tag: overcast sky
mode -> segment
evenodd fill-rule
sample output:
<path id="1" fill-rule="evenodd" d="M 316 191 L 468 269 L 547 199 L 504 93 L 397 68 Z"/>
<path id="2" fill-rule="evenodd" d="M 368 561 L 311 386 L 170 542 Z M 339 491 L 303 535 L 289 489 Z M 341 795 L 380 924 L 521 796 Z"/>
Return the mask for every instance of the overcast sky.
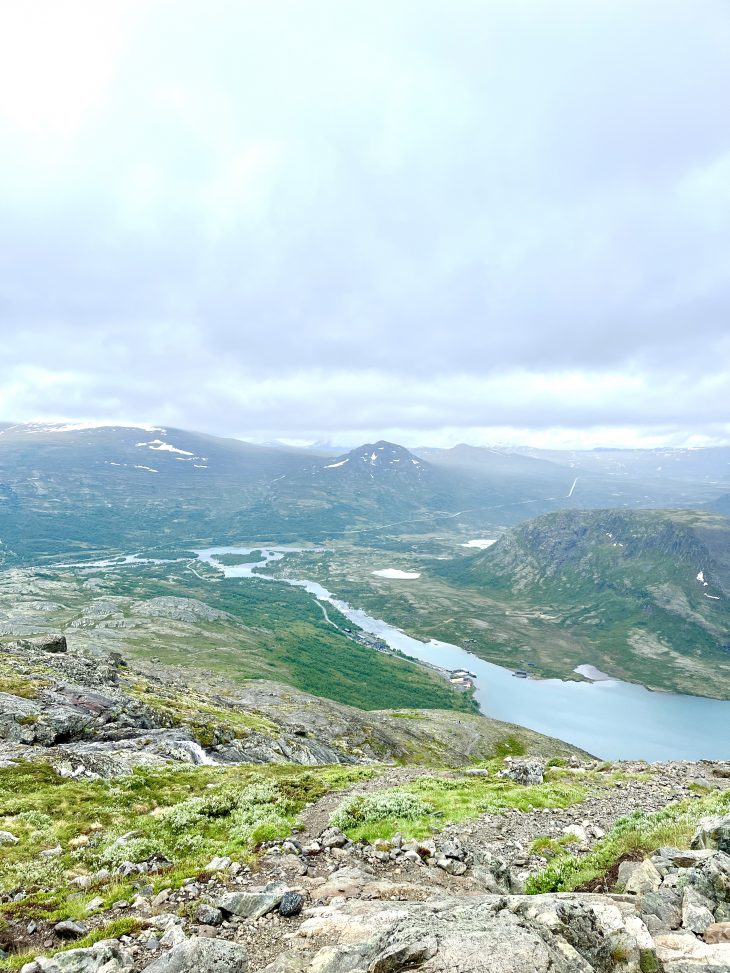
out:
<path id="1" fill-rule="evenodd" d="M 545 445 L 730 443 L 730 6 L 726 0 L 280 0 L 27 0 L 0 4 L 0 419 L 20 421 L 43 415 L 163 423 L 245 438 L 325 439 L 347 445 L 382 435 L 413 445 L 508 441 Z"/>

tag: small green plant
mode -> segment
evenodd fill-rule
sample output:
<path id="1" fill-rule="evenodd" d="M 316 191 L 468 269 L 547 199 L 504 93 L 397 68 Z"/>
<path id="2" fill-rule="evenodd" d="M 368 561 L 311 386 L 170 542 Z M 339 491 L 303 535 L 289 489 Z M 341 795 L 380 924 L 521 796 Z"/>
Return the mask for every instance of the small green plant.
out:
<path id="1" fill-rule="evenodd" d="M 625 964 L 629 958 L 629 952 L 625 946 L 619 945 L 615 945 L 611 951 L 611 960 L 614 966 L 619 966 Z"/>
<path id="2" fill-rule="evenodd" d="M 414 821 L 429 817 L 433 812 L 434 808 L 414 794 L 396 789 L 364 795 L 355 795 L 346 799 L 332 815 L 330 820 L 333 825 L 346 831 L 355 829 L 363 825 L 378 823 L 394 819 L 401 821 Z"/>
<path id="3" fill-rule="evenodd" d="M 503 758 L 509 756 L 524 756 L 527 751 L 525 743 L 513 734 L 506 736 L 495 744 L 493 753 L 495 757 Z"/>
<path id="4" fill-rule="evenodd" d="M 633 851 L 642 851 L 648 854 L 662 846 L 687 847 L 699 819 L 708 814 L 726 813 L 730 805 L 730 791 L 703 798 L 678 802 L 652 814 L 638 810 L 619 819 L 606 836 L 598 841 L 586 856 L 565 855 L 558 858 L 545 869 L 527 880 L 526 891 L 529 895 L 557 891 L 570 891 L 606 873 L 616 861 Z"/>

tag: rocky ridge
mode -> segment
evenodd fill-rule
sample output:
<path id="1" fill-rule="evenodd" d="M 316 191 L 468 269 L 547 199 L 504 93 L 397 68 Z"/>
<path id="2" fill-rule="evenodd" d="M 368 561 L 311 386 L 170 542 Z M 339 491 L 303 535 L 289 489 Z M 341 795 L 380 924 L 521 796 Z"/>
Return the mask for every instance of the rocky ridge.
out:
<path id="1" fill-rule="evenodd" d="M 45 636 L 0 644 L 0 761 L 19 757 L 48 759 L 65 774 L 108 777 L 142 766 L 164 766 L 167 762 L 236 764 L 287 763 L 306 765 L 415 761 L 431 764 L 452 755 L 458 764 L 490 757 L 501 740 L 510 736 L 543 757 L 571 755 L 577 748 L 512 725 L 474 715 L 428 710 L 367 712 L 318 698 L 274 682 L 257 679 L 237 686 L 211 674 L 171 669 L 155 664 L 127 663 L 119 652 L 99 653 L 69 651 L 64 636 Z"/>
<path id="2" fill-rule="evenodd" d="M 6 643 L 0 657 L 0 772 L 22 775 L 29 766 L 52 797 L 39 805 L 32 774 L 25 804 L 6 794 L 0 807 L 0 857 L 40 846 L 38 867 L 30 861 L 0 893 L 0 969 L 40 973 L 394 973 L 405 971 L 476 973 L 730 973 L 730 762 L 602 763 L 536 734 L 519 736 L 480 718 L 428 713 L 362 713 L 269 683 L 194 691 L 173 671 L 132 668 L 120 657 L 71 653 L 61 637 Z M 382 835 L 344 825 L 343 809 L 364 810 L 370 800 L 433 802 L 426 832 L 418 817 L 395 833 L 381 817 Z M 293 822 L 287 838 L 256 831 L 245 851 L 231 852 L 230 837 L 253 807 L 269 803 Z M 192 849 L 205 828 L 221 840 L 211 859 L 193 859 L 186 873 L 171 848 Z M 53 825 L 54 793 L 61 808 L 72 799 L 80 802 L 49 842 L 36 830 Z M 568 891 L 556 891 L 582 862 L 593 862 L 594 878 Z M 144 822 L 168 821 L 177 845 L 149 845 L 142 832 L 162 841 L 163 831 L 146 828 Z M 296 784 L 303 796 L 294 819 L 280 800 Z M 320 786 L 331 763 L 346 784 Z M 54 896 L 53 876 L 67 884 L 68 894 Z M 294 782 L 287 776 L 296 762 L 306 770 Z M 111 805 L 85 808 L 104 793 Z M 167 778 L 176 787 L 166 796 L 159 789 Z M 263 768 L 250 783 L 246 767 Z M 500 759 L 500 744 L 514 751 Z"/>

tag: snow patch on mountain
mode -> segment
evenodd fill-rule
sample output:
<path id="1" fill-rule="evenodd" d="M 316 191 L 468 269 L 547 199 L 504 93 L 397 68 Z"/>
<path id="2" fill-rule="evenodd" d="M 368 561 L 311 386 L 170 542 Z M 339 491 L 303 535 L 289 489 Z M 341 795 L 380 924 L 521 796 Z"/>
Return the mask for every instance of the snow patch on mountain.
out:
<path id="1" fill-rule="evenodd" d="M 0 435 L 13 431 L 25 430 L 31 433 L 60 433 L 103 429 L 118 430 L 129 429 L 152 433 L 156 432 L 165 433 L 166 428 L 143 424 L 125 423 L 111 423 L 107 421 L 77 421 L 61 419 L 57 420 L 43 420 L 39 419 L 23 423 L 9 425 L 0 431 Z"/>
<path id="2" fill-rule="evenodd" d="M 421 577 L 421 572 L 410 572 L 389 568 L 387 569 L 381 569 L 372 571 L 371 574 L 383 578 L 394 579 L 413 580 Z"/>
<path id="3" fill-rule="evenodd" d="M 159 439 L 156 439 L 148 442 L 141 442 L 136 444 L 137 447 L 146 447 L 156 451 L 161 451 L 174 453 L 183 455 L 184 456 L 194 456 L 193 452 L 184 450 L 173 446 Z"/>

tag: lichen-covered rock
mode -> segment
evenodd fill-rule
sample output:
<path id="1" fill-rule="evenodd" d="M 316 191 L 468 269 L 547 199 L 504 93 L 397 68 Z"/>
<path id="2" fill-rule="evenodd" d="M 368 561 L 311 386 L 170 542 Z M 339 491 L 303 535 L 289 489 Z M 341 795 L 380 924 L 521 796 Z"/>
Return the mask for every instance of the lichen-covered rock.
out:
<path id="1" fill-rule="evenodd" d="M 714 916 L 709 907 L 710 903 L 692 887 L 686 887 L 684 891 L 682 903 L 682 926 L 697 935 L 702 935 L 714 922 Z"/>
<path id="2" fill-rule="evenodd" d="M 660 873 L 651 861 L 648 859 L 642 862 L 636 863 L 636 867 L 632 869 L 624 885 L 625 891 L 630 894 L 639 894 L 656 891 L 661 884 L 662 879 Z"/>
<path id="3" fill-rule="evenodd" d="M 216 902 L 216 906 L 225 913 L 232 914 L 242 918 L 257 919 L 276 909 L 280 904 L 287 889 L 283 885 L 275 888 L 252 891 L 231 892 L 223 894 Z"/>
<path id="4" fill-rule="evenodd" d="M 315 973 L 341 973 L 358 970 L 386 973 L 415 968 L 422 973 L 571 973 L 610 973 L 620 961 L 624 973 L 640 973 L 653 955 L 653 940 L 636 913 L 634 904 L 599 895 L 564 894 L 533 896 L 477 896 L 421 902 L 371 902 L 355 899 L 338 907 L 311 910 L 298 932 L 310 947 L 320 940 L 324 946 L 303 966 L 283 967 Z"/>
<path id="5" fill-rule="evenodd" d="M 640 914 L 652 932 L 663 931 L 668 931 L 679 928 L 682 923 L 682 893 L 675 888 L 661 888 L 657 890 L 645 893 L 639 897 Z"/>
<path id="6" fill-rule="evenodd" d="M 500 771 L 498 776 L 509 779 L 519 784 L 526 786 L 532 786 L 541 784 L 544 779 L 544 772 L 545 768 L 543 763 L 539 761 L 526 759 L 520 760 L 515 760 L 511 758 L 506 758 L 507 765 L 504 770 Z"/>
<path id="7" fill-rule="evenodd" d="M 692 849 L 716 849 L 730 854 L 730 815 L 723 816 L 713 816 L 702 818 L 699 823 L 692 840 L 691 845 Z"/>
<path id="8" fill-rule="evenodd" d="M 197 909 L 195 915 L 196 921 L 204 925 L 217 926 L 221 925 L 223 918 L 223 914 L 221 910 L 210 905 L 206 904 L 201 904 Z"/>
<path id="9" fill-rule="evenodd" d="M 132 969 L 133 961 L 131 954 L 116 940 L 103 940 L 90 947 L 57 952 L 53 957 L 36 957 L 35 964 L 42 973 L 98 973 L 103 967 L 104 973 L 127 973 Z"/>
<path id="10" fill-rule="evenodd" d="M 688 871 L 683 879 L 685 884 L 691 886 L 714 905 L 730 901 L 730 856 L 721 851 L 717 851 L 712 856 Z"/>
<path id="11" fill-rule="evenodd" d="M 304 902 L 304 896 L 295 891 L 287 891 L 283 896 L 279 905 L 279 914 L 285 917 L 289 917 L 297 915 L 301 912 Z"/>
<path id="12" fill-rule="evenodd" d="M 184 942 L 176 946 L 144 968 L 144 973 L 244 973 L 248 967 L 246 948 L 241 945 L 220 939 L 199 937 L 191 937 Z"/>

